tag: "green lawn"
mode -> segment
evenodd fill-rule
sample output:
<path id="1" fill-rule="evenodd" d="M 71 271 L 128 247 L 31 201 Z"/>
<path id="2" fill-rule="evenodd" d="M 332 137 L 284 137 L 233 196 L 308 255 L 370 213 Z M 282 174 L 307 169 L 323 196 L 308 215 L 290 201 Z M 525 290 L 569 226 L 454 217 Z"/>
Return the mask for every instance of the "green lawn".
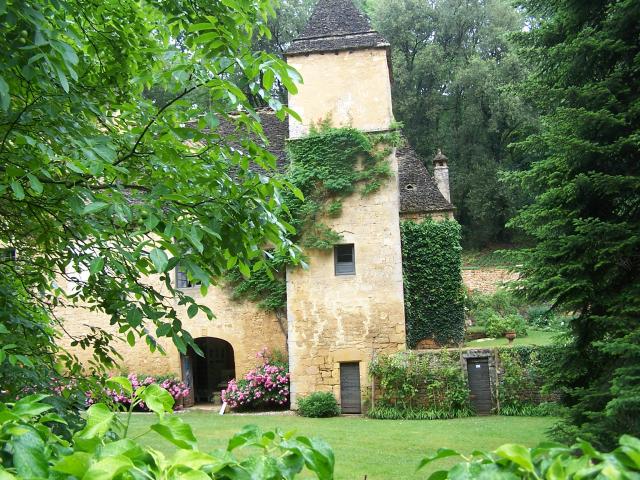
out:
<path id="1" fill-rule="evenodd" d="M 463 419 L 435 421 L 394 421 L 374 420 L 358 417 L 343 417 L 327 419 L 309 419 L 296 416 L 249 416 L 229 415 L 221 417 L 215 412 L 195 411 L 181 414 L 182 418 L 192 425 L 202 451 L 226 447 L 227 440 L 244 425 L 255 424 L 264 430 L 279 427 L 285 430 L 295 430 L 298 434 L 321 437 L 333 447 L 336 459 L 336 479 L 353 480 L 370 480 L 403 479 L 423 479 L 428 477 L 427 473 L 436 469 L 414 472 L 419 461 L 428 451 L 446 446 L 468 453 L 476 449 L 491 450 L 502 444 L 514 442 L 532 446 L 546 439 L 545 431 L 552 425 L 554 419 L 525 417 L 474 417 Z M 155 418 L 148 414 L 136 414 L 132 423 L 132 436 L 139 435 Z M 144 435 L 140 440 L 166 452 L 172 451 L 172 446 L 154 434 Z M 444 459 L 438 465 L 453 465 L 456 460 Z"/>
<path id="2" fill-rule="evenodd" d="M 528 335 L 525 337 L 516 337 L 513 343 L 516 345 L 547 345 L 551 344 L 553 339 L 559 335 L 559 332 L 547 331 L 543 331 L 528 329 Z M 508 344 L 508 340 L 505 338 L 492 338 L 488 339 L 482 339 L 466 342 L 464 346 L 477 348 L 488 347 L 504 346 Z"/>

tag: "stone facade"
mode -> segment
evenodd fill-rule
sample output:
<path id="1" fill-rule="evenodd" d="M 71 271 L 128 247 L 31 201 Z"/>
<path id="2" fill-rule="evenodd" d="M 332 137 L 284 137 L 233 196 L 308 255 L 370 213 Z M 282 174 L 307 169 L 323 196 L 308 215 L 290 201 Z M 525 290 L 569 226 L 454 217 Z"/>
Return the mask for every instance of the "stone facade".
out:
<path id="1" fill-rule="evenodd" d="M 462 275 L 464 286 L 471 292 L 476 292 L 486 294 L 493 294 L 502 286 L 507 283 L 518 279 L 518 273 L 506 268 L 488 267 L 483 267 L 477 268 L 462 268 Z"/>

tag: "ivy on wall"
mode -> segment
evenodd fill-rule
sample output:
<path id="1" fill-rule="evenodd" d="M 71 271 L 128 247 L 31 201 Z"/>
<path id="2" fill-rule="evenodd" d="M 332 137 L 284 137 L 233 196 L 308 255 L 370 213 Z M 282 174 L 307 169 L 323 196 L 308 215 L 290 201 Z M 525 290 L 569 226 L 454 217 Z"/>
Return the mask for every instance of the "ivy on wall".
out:
<path id="1" fill-rule="evenodd" d="M 330 249 L 342 239 L 341 235 L 322 222 L 322 218 L 340 216 L 342 212 L 342 199 L 356 193 L 365 196 L 375 193 L 392 173 L 387 160 L 394 146 L 399 146 L 401 137 L 396 126 L 392 131 L 379 134 L 366 134 L 354 128 L 331 128 L 327 122 L 312 130 L 308 136 L 290 141 L 287 147 L 290 166 L 284 178 L 304 195 L 304 201 L 291 192 L 284 193 L 281 206 L 289 214 L 290 222 L 295 230 L 290 236 L 292 240 L 308 249 Z M 226 278 L 233 289 L 233 298 L 246 299 L 257 302 L 260 307 L 270 311 L 283 311 L 286 307 L 285 259 L 276 256 L 261 260 L 267 268 L 255 268 L 250 277 L 236 269 Z"/>
<path id="2" fill-rule="evenodd" d="M 461 343 L 463 339 L 464 327 L 463 289 L 461 271 L 460 225 L 455 220 L 436 221 L 428 219 L 420 223 L 406 221 L 401 223 L 403 273 L 407 345 L 414 349 L 421 339 L 433 339 L 441 345 Z"/>
<path id="3" fill-rule="evenodd" d="M 380 355 L 375 357 L 369 365 L 369 372 L 376 380 L 378 397 L 373 408 L 367 413 L 371 418 L 388 419 L 419 419 L 454 418 L 472 415 L 469 400 L 469 391 L 464 373 L 460 367 L 459 353 L 443 350 L 427 355 L 409 351 L 390 355 Z"/>

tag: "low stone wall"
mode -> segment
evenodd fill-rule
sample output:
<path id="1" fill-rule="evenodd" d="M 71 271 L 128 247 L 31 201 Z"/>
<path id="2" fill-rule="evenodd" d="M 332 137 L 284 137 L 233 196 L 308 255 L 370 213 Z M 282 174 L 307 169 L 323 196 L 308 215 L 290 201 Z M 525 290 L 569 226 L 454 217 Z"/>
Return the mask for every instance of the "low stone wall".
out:
<path id="1" fill-rule="evenodd" d="M 491 294 L 506 283 L 518 279 L 518 273 L 513 271 L 506 267 L 463 267 L 462 272 L 463 283 L 469 292 L 477 292 L 485 294 Z"/>

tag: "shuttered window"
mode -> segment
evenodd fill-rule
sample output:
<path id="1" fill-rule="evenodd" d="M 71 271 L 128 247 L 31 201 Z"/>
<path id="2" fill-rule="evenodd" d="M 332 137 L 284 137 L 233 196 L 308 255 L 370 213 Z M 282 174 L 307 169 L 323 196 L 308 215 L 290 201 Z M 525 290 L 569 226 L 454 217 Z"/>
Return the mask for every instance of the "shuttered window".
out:
<path id="1" fill-rule="evenodd" d="M 200 281 L 193 281 L 189 280 L 186 272 L 179 265 L 176 269 L 176 288 L 189 288 L 202 285 Z"/>
<path id="2" fill-rule="evenodd" d="M 355 261 L 354 244 L 347 244 L 345 245 L 337 245 L 334 247 L 335 275 L 351 275 L 355 274 Z"/>

